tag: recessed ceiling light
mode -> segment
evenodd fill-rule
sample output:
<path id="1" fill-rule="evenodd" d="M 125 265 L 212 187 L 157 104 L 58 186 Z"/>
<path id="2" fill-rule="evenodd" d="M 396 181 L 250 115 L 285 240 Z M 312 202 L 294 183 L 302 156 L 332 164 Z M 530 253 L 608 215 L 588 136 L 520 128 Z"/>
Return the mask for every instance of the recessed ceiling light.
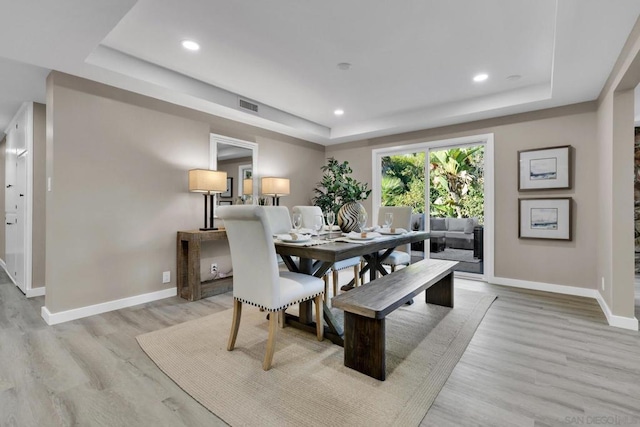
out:
<path id="1" fill-rule="evenodd" d="M 489 74 L 481 73 L 483 74 L 479 74 L 473 77 L 473 81 L 476 82 L 481 82 L 487 80 L 489 76 L 487 75 Z"/>
<path id="2" fill-rule="evenodd" d="M 509 81 L 516 81 L 522 78 L 522 76 L 521 75 L 513 74 L 515 75 L 511 75 L 506 78 Z"/>
<path id="3" fill-rule="evenodd" d="M 340 116 L 344 114 L 344 110 L 340 109 L 336 109 L 334 112 L 334 113 L 336 116 Z"/>
<path id="4" fill-rule="evenodd" d="M 345 71 L 350 69 L 352 65 L 353 64 L 351 64 L 347 62 L 340 62 L 342 63 L 338 63 L 337 66 L 339 69 Z"/>
<path id="5" fill-rule="evenodd" d="M 192 51 L 197 51 L 200 49 L 200 45 L 196 42 L 191 40 L 183 40 L 182 42 L 182 46 L 186 49 Z"/>

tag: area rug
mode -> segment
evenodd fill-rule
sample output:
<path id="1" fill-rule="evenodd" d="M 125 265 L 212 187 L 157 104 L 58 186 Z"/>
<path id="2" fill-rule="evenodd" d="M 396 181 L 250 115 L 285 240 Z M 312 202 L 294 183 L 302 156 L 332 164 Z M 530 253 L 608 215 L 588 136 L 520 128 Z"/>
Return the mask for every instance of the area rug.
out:
<path id="1" fill-rule="evenodd" d="M 333 426 L 418 425 L 425 415 L 460 358 L 496 296 L 456 289 L 454 309 L 424 304 L 424 293 L 416 297 L 414 305 L 401 307 L 387 317 L 387 381 L 379 381 L 343 366 L 343 349 L 327 340 L 317 342 L 315 335 L 289 327 L 279 330 L 271 371 L 264 372 L 261 367 L 266 347 L 267 325 L 265 313 L 250 306 L 244 306 L 235 351 L 227 352 L 226 347 L 233 311 L 229 310 L 136 337 L 139 344 L 160 369 L 196 400 L 230 425 Z"/>
<path id="2" fill-rule="evenodd" d="M 443 251 L 439 252 L 431 252 L 429 256 L 434 259 L 441 259 L 473 263 L 479 263 L 481 260 L 473 257 L 473 250 L 467 250 L 459 249 L 447 248 Z"/>

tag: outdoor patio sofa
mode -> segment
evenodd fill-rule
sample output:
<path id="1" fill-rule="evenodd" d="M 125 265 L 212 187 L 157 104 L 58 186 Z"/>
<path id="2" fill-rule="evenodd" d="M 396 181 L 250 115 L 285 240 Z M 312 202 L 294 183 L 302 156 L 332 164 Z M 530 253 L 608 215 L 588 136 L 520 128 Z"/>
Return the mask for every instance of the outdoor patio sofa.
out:
<path id="1" fill-rule="evenodd" d="M 474 250 L 474 229 L 478 224 L 477 218 L 432 218 L 430 220 L 430 233 L 432 238 L 445 237 L 445 247 L 449 248 Z M 424 214 L 412 214 L 412 230 L 424 230 Z"/>

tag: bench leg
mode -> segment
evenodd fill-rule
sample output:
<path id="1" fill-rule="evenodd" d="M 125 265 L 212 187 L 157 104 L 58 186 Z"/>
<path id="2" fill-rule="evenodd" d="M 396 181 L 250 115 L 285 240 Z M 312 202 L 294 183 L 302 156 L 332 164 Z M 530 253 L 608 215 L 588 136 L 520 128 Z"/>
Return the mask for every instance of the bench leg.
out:
<path id="1" fill-rule="evenodd" d="M 344 365 L 374 378 L 384 381 L 386 373 L 385 344 L 385 319 L 373 319 L 357 315 L 345 311 L 344 316 L 345 335 L 344 336 Z"/>
<path id="2" fill-rule="evenodd" d="M 426 290 L 426 301 L 427 303 L 450 307 L 454 307 L 453 271 L 451 273 L 444 277 L 438 282 L 433 285 Z"/>

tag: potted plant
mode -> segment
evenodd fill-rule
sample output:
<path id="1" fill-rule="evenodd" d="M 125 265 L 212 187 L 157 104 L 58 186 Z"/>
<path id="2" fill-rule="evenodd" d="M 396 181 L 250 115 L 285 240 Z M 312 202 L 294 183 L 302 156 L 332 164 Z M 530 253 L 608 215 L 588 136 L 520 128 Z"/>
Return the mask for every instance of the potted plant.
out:
<path id="1" fill-rule="evenodd" d="M 359 231 L 357 220 L 358 213 L 365 208 L 358 202 L 367 199 L 371 192 L 367 183 L 360 183 L 349 175 L 353 172 L 347 161 L 340 163 L 334 157 L 327 159 L 327 164 L 322 167 L 323 175 L 322 179 L 314 190 L 315 194 L 313 201 L 315 205 L 321 208 L 323 212 L 333 211 L 338 219 L 338 224 L 344 232 L 349 232 L 354 230 Z"/>

